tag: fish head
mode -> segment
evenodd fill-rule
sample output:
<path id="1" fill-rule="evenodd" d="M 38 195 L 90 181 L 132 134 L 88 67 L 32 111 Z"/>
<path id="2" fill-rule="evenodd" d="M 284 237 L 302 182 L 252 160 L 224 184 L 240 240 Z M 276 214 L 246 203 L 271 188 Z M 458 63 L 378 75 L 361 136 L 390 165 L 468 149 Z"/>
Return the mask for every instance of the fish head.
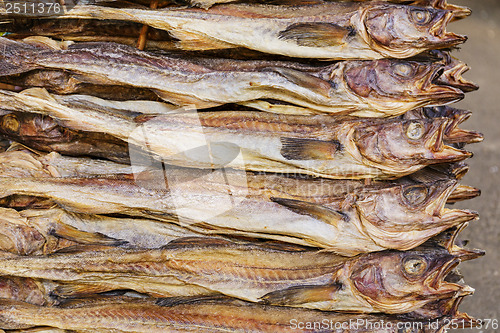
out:
<path id="1" fill-rule="evenodd" d="M 452 209 L 445 208 L 446 201 L 458 185 L 457 181 L 453 179 L 444 179 L 428 183 L 411 182 L 403 184 L 398 184 L 366 191 L 359 197 L 356 203 L 356 208 L 364 229 L 375 242 L 381 246 L 394 249 L 404 250 L 416 247 L 432 237 L 452 227 L 478 218 L 477 213 L 468 210 Z"/>
<path id="2" fill-rule="evenodd" d="M 15 138 L 28 139 L 58 141 L 56 142 L 66 141 L 71 131 L 65 129 L 58 125 L 52 118 L 38 114 L 22 113 L 10 113 L 0 117 L 0 132 Z"/>
<path id="3" fill-rule="evenodd" d="M 471 157 L 471 153 L 444 144 L 444 138 L 450 119 L 444 118 L 428 119 L 389 120 L 362 126 L 358 126 L 354 133 L 356 148 L 363 158 L 365 163 L 388 171 L 404 171 L 415 166 L 458 161 Z"/>
<path id="4" fill-rule="evenodd" d="M 357 291 L 369 302 L 376 305 L 390 313 L 395 309 L 410 311 L 437 300 L 464 296 L 473 292 L 470 287 L 446 281 L 446 278 L 460 262 L 460 258 L 450 253 L 444 248 L 427 248 L 423 247 L 404 252 L 396 251 L 386 251 L 360 256 L 352 268 L 350 277 Z"/>
<path id="5" fill-rule="evenodd" d="M 454 15 L 453 11 L 426 7 L 395 5 L 382 5 L 369 7 L 365 13 L 364 20 L 364 26 L 366 33 L 365 37 L 372 46 L 386 57 L 405 58 L 415 55 L 425 50 L 441 48 L 449 48 L 465 42 L 468 39 L 464 36 L 445 31 L 448 23 L 453 19 Z"/>
<path id="6" fill-rule="evenodd" d="M 343 75 L 347 88 L 359 98 L 364 99 L 374 107 L 381 106 L 394 109 L 394 100 L 411 103 L 415 108 L 431 104 L 438 105 L 448 104 L 463 99 L 464 95 L 463 91 L 452 86 L 439 84 L 437 81 L 444 72 L 444 65 L 440 63 L 434 63 L 388 59 L 366 61 L 353 61 L 346 64 Z"/>

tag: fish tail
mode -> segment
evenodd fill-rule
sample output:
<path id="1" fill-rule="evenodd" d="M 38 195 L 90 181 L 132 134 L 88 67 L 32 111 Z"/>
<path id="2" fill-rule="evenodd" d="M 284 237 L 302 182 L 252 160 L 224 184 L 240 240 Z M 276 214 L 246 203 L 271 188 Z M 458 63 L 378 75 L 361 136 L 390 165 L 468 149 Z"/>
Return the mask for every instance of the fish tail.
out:
<path id="1" fill-rule="evenodd" d="M 32 312 L 36 311 L 40 308 L 34 305 L 23 302 L 6 299 L 0 299 L 0 327 L 3 329 L 22 329 L 29 328 L 35 326 L 32 324 L 26 323 L 21 320 L 16 314 L 20 312 Z"/>
<path id="2" fill-rule="evenodd" d="M 32 55 L 37 53 L 40 49 L 31 45 L 9 39 L 4 37 L 0 37 L 0 76 L 7 76 L 23 73 L 38 68 L 36 64 L 30 61 L 31 59 L 27 56 L 30 54 Z"/>

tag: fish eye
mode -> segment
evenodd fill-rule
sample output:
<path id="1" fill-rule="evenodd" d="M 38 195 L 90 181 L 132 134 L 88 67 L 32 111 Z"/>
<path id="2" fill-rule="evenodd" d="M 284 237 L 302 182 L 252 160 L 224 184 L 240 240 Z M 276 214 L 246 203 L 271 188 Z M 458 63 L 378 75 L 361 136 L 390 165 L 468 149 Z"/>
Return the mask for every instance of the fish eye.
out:
<path id="1" fill-rule="evenodd" d="M 420 275 L 426 271 L 427 267 L 427 263 L 424 258 L 417 256 L 410 256 L 412 257 L 405 258 L 403 262 L 403 267 L 404 271 L 410 275 Z"/>
<path id="2" fill-rule="evenodd" d="M 424 136 L 425 132 L 425 125 L 418 121 L 411 121 L 406 130 L 406 135 L 409 139 L 414 140 L 416 140 L 420 139 Z"/>
<path id="3" fill-rule="evenodd" d="M 425 200 L 426 199 L 428 194 L 428 190 L 426 186 L 422 185 L 413 185 L 404 189 L 403 194 L 405 201 L 412 206 L 422 204 Z"/>
<path id="4" fill-rule="evenodd" d="M 402 77 L 410 77 L 413 73 L 413 68 L 410 64 L 404 63 L 397 63 L 393 68 L 395 74 Z"/>
<path id="5" fill-rule="evenodd" d="M 419 9 L 415 9 L 411 11 L 411 13 L 412 19 L 417 23 L 421 25 L 424 25 L 430 22 L 431 20 L 431 14 L 427 11 Z"/>

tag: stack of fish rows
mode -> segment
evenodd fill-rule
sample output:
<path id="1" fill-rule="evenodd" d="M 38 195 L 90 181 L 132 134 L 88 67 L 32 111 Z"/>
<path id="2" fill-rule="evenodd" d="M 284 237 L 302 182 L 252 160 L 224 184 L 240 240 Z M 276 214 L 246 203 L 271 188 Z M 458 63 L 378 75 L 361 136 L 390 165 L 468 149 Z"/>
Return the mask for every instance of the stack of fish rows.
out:
<path id="1" fill-rule="evenodd" d="M 458 128 L 472 113 L 447 106 L 478 87 L 460 76 L 469 68 L 447 52 L 467 39 L 446 31 L 447 23 L 469 16 L 469 9 L 447 4 L 446 0 L 384 1 L 303 1 L 262 3 L 233 3 L 229 0 L 200 0 L 182 4 L 153 0 L 87 0 L 58 13 L 1 8 L 0 69 L 0 131 L 2 146 L 0 170 L 0 328 L 10 332 L 440 332 L 450 327 L 473 327 L 476 321 L 458 310 L 459 303 L 474 290 L 465 285 L 456 267 L 460 262 L 480 257 L 484 252 L 462 248 L 456 241 L 458 233 L 477 217 L 475 212 L 444 207 L 477 196 L 480 190 L 457 183 L 467 171 L 465 145 L 482 141 L 482 134 Z"/>

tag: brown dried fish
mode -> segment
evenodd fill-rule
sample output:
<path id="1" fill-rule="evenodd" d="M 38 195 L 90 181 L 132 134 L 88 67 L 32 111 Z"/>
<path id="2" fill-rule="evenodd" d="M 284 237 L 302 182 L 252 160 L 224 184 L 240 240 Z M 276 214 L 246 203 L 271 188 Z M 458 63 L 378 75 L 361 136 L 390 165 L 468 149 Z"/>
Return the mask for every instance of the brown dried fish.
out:
<path id="1" fill-rule="evenodd" d="M 48 95 L 45 91 L 31 89 L 21 94 L 0 90 L 0 99 L 5 109 L 35 112 L 50 116 L 63 125 L 75 130 L 107 133 L 128 142 L 160 157 L 167 163 L 179 166 L 202 168 L 227 167 L 259 171 L 306 174 L 331 178 L 393 178 L 411 173 L 429 164 L 463 160 L 472 154 L 443 144 L 444 131 L 456 128 L 456 121 L 446 118 L 437 118 L 417 120 L 376 120 L 364 122 L 360 120 L 343 121 L 333 118 L 318 116 L 290 116 L 248 112 L 180 113 L 154 117 L 133 118 L 129 115 L 117 114 L 108 109 L 69 107 L 56 101 L 57 96 Z M 141 154 L 140 158 L 144 164 L 144 158 Z"/>
<path id="2" fill-rule="evenodd" d="M 358 59 L 407 58 L 427 50 L 452 47 L 465 41 L 466 37 L 446 32 L 446 26 L 454 16 L 454 11 L 376 2 L 317 2 L 303 5 L 283 5 L 279 6 L 250 4 L 238 4 L 220 5 L 207 10 L 188 8 L 167 8 L 159 10 L 151 10 L 136 8 L 115 8 L 89 5 L 77 6 L 65 14 L 61 18 L 75 18 L 125 20 L 146 24 L 158 29 L 166 30 L 179 41 L 179 48 L 187 50 L 222 49 L 243 47 L 267 53 L 306 58 L 317 58 L 335 60 Z"/>
<path id="3" fill-rule="evenodd" d="M 245 300 L 269 304 L 339 311 L 402 313 L 411 312 L 437 300 L 464 296 L 474 292 L 470 287 L 444 281 L 446 277 L 462 259 L 467 260 L 484 254 L 462 249 L 456 254 L 439 247 L 423 247 L 404 252 L 388 251 L 373 253 L 347 258 L 324 252 L 282 249 L 275 245 L 271 248 L 250 244 L 235 244 L 227 241 L 194 238 L 178 240 L 159 250 L 134 250 L 116 249 L 55 254 L 46 256 L 0 258 L 0 273 L 6 275 L 98 285 L 120 289 L 124 288 L 123 281 L 129 281 L 126 287 L 146 293 L 151 282 L 155 291 L 161 288 L 162 278 L 177 280 L 186 284 L 185 291 L 189 291 L 191 285 Z M 164 292 L 172 293 L 167 284 Z M 141 276 L 157 279 L 150 280 Z M 58 287 L 53 292 L 58 294 Z"/>
<path id="4" fill-rule="evenodd" d="M 400 326 L 406 325 L 416 333 L 443 333 L 453 320 L 458 322 L 461 318 L 444 317 L 431 324 L 424 320 L 414 320 L 384 315 L 343 314 L 310 310 L 258 305 L 222 297 L 202 297 L 153 299 L 117 298 L 112 299 L 104 298 L 87 301 L 74 301 L 59 307 L 42 307 L 20 302 L 2 300 L 0 307 L 0 327 L 14 329 L 48 325 L 65 329 L 99 332 L 148 332 L 152 333 L 175 332 L 186 332 L 215 333 L 222 332 L 249 333 L 283 333 L 287 332 L 326 333 L 338 329 L 351 333 L 371 333 L 375 330 L 380 333 L 400 333 Z M 43 330 L 40 332 L 60 332 Z"/>
<path id="5" fill-rule="evenodd" d="M 387 248 L 408 249 L 417 246 L 430 237 L 456 224 L 476 218 L 476 214 L 469 211 L 444 209 L 444 205 L 457 186 L 457 182 L 447 177 L 439 178 L 429 176 L 425 182 L 406 180 L 399 182 L 378 182 L 370 186 L 364 186 L 363 182 L 314 180 L 299 181 L 281 176 L 265 175 L 256 176 L 242 172 L 227 170 L 214 172 L 199 170 L 169 169 L 159 171 L 136 168 L 135 176 L 117 175 L 129 171 L 130 167 L 107 162 L 64 158 L 54 153 L 41 157 L 32 156 L 24 152 L 9 152 L 0 156 L 10 162 L 4 166 L 0 180 L 0 196 L 23 195 L 45 197 L 62 207 L 74 212 L 90 214 L 123 214 L 176 222 L 197 232 L 202 232 L 270 238 L 299 244 L 323 247 L 348 255 Z M 112 177 L 84 178 L 100 173 L 106 173 Z M 53 178 L 63 176 L 69 178 Z"/>
<path id="6" fill-rule="evenodd" d="M 40 47 L 40 37 L 29 42 L 39 41 L 36 46 L 0 37 L 0 43 L 4 49 L 1 58 L 2 77 L 39 69 L 67 70 L 78 74 L 88 82 L 107 85 L 121 85 L 152 89 L 165 100 L 180 106 L 190 105 L 199 108 L 207 108 L 229 103 L 239 103 L 262 109 L 270 109 L 265 99 L 279 100 L 289 104 L 273 106 L 272 112 L 304 114 L 319 113 L 339 113 L 367 117 L 393 116 L 421 106 L 446 104 L 463 98 L 463 91 L 450 86 L 433 84 L 443 72 L 443 65 L 386 59 L 371 61 L 346 61 L 319 68 L 294 64 L 277 62 L 274 67 L 256 70 L 252 69 L 253 61 L 245 66 L 244 62 L 235 63 L 240 69 L 222 70 L 217 60 L 212 68 L 180 58 L 149 54 L 124 45 L 109 43 L 82 43 L 71 46 L 66 50 L 53 50 L 54 42 L 45 40 Z M 47 50 L 47 44 L 53 48 Z"/>

